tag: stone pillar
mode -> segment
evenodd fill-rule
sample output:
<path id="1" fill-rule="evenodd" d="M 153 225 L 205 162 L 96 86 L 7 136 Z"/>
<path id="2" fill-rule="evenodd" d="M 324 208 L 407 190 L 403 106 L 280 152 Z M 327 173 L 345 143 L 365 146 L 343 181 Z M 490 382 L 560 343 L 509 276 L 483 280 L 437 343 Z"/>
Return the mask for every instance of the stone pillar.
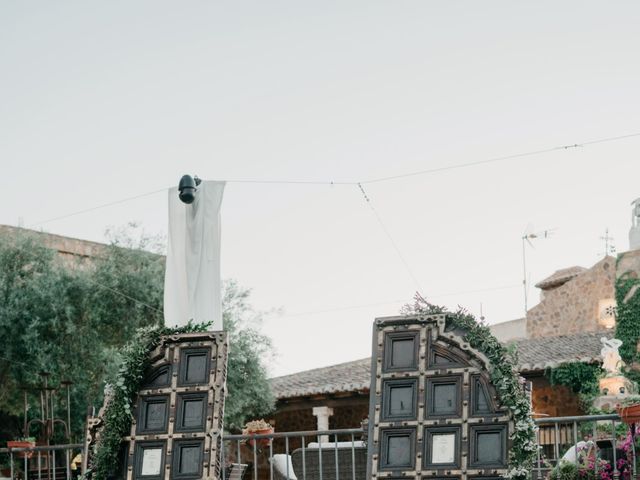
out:
<path id="1" fill-rule="evenodd" d="M 329 430 L 329 417 L 333 415 L 333 409 L 326 406 L 320 407 L 313 407 L 313 415 L 317 417 L 317 431 L 324 431 Z M 328 435 L 322 435 L 318 437 L 320 443 L 326 443 L 330 440 Z"/>

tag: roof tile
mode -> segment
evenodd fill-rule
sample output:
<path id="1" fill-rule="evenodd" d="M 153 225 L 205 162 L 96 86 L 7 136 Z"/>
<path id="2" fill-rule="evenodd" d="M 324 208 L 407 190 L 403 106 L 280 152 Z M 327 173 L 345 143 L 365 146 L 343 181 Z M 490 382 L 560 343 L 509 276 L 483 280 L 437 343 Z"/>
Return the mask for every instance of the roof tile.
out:
<path id="1" fill-rule="evenodd" d="M 358 360 L 296 373 L 270 379 L 270 383 L 275 396 L 279 399 L 302 397 L 320 394 L 327 394 L 345 392 L 368 391 L 371 379 L 370 374 L 371 358 Z M 601 337 L 613 338 L 613 330 L 601 331 L 532 339 L 522 339 L 511 342 L 517 346 L 519 371 L 524 373 L 552 368 L 563 363 L 579 361 L 589 363 L 600 361 Z"/>

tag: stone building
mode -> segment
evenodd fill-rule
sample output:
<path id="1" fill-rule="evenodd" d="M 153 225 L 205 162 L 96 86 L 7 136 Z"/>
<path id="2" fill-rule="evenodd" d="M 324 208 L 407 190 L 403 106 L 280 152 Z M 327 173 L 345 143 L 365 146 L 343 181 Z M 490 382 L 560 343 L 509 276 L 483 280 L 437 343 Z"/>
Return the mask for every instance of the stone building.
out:
<path id="1" fill-rule="evenodd" d="M 551 386 L 544 371 L 570 362 L 600 363 L 601 337 L 613 338 L 615 322 L 615 281 L 624 274 L 640 275 L 640 249 L 623 253 L 616 258 L 607 256 L 589 268 L 576 266 L 559 270 L 536 284 L 540 291 L 540 302 L 529 310 L 526 317 L 490 326 L 494 334 L 503 343 L 516 345 L 519 358 L 518 368 L 522 376 L 530 383 L 533 411 L 539 415 L 557 416 L 578 415 L 583 413 L 576 394 L 561 386 Z M 271 379 L 271 385 L 277 400 L 277 409 L 273 418 L 279 431 L 313 430 L 327 424 L 331 428 L 354 428 L 368 415 L 368 400 L 370 379 L 370 359 L 365 359 L 297 373 Z"/>
<path id="2" fill-rule="evenodd" d="M 547 278 L 537 283 L 536 287 L 540 289 L 540 302 L 526 313 L 526 332 L 528 338 L 535 338 L 571 334 L 582 332 L 594 332 L 613 327 L 615 323 L 613 314 L 615 305 L 616 260 L 608 255 L 589 269 L 577 266 L 558 270 Z"/>
<path id="3" fill-rule="evenodd" d="M 4 225 L 0 225 L 0 238 L 6 238 L 19 235 L 32 235 L 40 241 L 47 247 L 56 251 L 59 258 L 68 266 L 72 267 L 85 265 L 90 262 L 92 258 L 98 257 L 104 253 L 108 246 L 101 243 L 57 235 L 39 231 Z"/>

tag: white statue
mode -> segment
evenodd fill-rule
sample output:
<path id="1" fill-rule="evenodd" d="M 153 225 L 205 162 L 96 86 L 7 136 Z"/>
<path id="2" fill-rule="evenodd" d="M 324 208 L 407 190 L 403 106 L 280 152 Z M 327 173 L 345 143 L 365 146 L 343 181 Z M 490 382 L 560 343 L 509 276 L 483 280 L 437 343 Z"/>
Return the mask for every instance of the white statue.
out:
<path id="1" fill-rule="evenodd" d="M 620 375 L 621 369 L 624 364 L 621 358 L 618 350 L 623 343 L 620 339 L 608 339 L 603 336 L 600 340 L 603 346 L 600 353 L 603 359 L 603 367 L 607 373 L 607 376 L 611 376 Z"/>

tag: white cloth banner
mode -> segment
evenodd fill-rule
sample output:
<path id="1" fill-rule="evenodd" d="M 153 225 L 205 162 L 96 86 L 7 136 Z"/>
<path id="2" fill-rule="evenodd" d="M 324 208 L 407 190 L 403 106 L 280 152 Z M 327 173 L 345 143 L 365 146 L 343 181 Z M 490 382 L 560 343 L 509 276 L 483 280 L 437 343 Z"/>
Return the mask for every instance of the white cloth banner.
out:
<path id="1" fill-rule="evenodd" d="M 204 181 L 199 185 L 193 204 L 185 204 L 179 199 L 177 187 L 169 189 L 169 230 L 164 291 L 164 317 L 166 326 L 183 326 L 191 320 L 197 323 L 206 322 L 213 322 L 212 330 L 223 330 L 220 267 L 220 241 L 221 237 L 220 212 L 225 182 Z"/>

